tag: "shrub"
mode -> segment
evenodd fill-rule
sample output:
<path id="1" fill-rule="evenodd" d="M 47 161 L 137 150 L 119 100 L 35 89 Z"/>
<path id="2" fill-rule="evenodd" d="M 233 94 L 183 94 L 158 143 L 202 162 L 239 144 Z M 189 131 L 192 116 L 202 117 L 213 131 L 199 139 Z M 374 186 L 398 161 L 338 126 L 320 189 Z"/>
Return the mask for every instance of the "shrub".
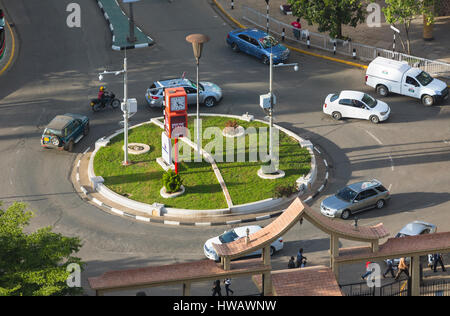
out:
<path id="1" fill-rule="evenodd" d="M 230 120 L 226 122 L 225 127 L 230 128 L 235 128 L 239 127 L 239 125 L 237 121 L 235 120 Z"/>
<path id="2" fill-rule="evenodd" d="M 182 184 L 182 180 L 179 174 L 176 174 L 173 170 L 169 169 L 166 173 L 163 174 L 162 181 L 167 193 L 172 193 L 180 191 L 180 188 Z"/>
<path id="3" fill-rule="evenodd" d="M 275 196 L 276 198 L 289 197 L 298 191 L 295 185 L 280 185 L 275 188 Z"/>

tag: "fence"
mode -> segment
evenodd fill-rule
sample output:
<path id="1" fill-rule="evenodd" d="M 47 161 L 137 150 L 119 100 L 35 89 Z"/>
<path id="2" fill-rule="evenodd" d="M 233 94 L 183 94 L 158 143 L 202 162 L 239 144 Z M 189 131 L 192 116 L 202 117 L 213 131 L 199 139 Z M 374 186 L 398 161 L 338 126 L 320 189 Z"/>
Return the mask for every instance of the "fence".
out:
<path id="1" fill-rule="evenodd" d="M 285 38 L 308 47 L 312 47 L 330 52 L 355 58 L 364 61 L 369 62 L 379 56 L 400 61 L 406 61 L 412 66 L 419 68 L 437 77 L 446 77 L 450 78 L 450 64 L 442 62 L 430 60 L 384 49 L 357 43 L 350 41 L 345 41 L 338 39 L 333 39 L 326 35 L 309 31 L 303 29 L 299 32 L 299 36 L 295 36 L 294 28 L 290 25 L 277 20 L 269 16 L 269 28 L 271 33 L 281 37 L 284 30 Z M 246 6 L 243 6 L 243 19 L 252 24 L 262 29 L 266 30 L 267 20 L 267 15 L 259 12 Z"/>
<path id="2" fill-rule="evenodd" d="M 420 295 L 423 296 L 450 296 L 450 280 L 437 280 L 433 281 L 429 281 L 422 285 L 420 289 Z"/>

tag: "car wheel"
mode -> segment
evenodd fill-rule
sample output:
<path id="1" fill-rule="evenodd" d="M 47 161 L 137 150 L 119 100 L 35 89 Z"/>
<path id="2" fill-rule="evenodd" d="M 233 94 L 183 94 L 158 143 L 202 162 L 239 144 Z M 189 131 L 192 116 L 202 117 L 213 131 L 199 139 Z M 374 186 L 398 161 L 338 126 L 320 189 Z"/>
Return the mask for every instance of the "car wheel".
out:
<path id="1" fill-rule="evenodd" d="M 385 201 L 381 199 L 377 201 L 376 204 L 376 208 L 379 209 L 383 208 L 385 205 Z"/>
<path id="2" fill-rule="evenodd" d="M 333 119 L 338 120 L 339 120 L 343 117 L 342 116 L 340 112 L 333 112 L 332 115 Z"/>
<path id="3" fill-rule="evenodd" d="M 273 256 L 276 251 L 276 250 L 272 245 L 270 248 L 270 256 Z"/>
<path id="4" fill-rule="evenodd" d="M 60 143 L 60 141 L 58 137 L 52 137 L 51 142 L 54 146 L 59 147 Z"/>
<path id="5" fill-rule="evenodd" d="M 115 109 L 119 107 L 120 105 L 120 101 L 118 99 L 114 99 L 111 103 L 112 108 Z"/>
<path id="6" fill-rule="evenodd" d="M 263 55 L 261 60 L 263 64 L 268 65 L 270 64 L 270 62 L 269 58 L 265 55 Z"/>
<path id="7" fill-rule="evenodd" d="M 235 43 L 234 42 L 231 46 L 231 48 L 235 53 L 236 51 L 236 53 L 240 51 L 240 50 L 237 44 Z"/>
<path id="8" fill-rule="evenodd" d="M 376 90 L 378 94 L 384 97 L 386 97 L 388 95 L 389 91 L 387 87 L 383 85 L 378 85 L 380 86 L 377 86 Z"/>
<path id="9" fill-rule="evenodd" d="M 351 214 L 350 210 L 344 210 L 341 215 L 341 218 L 344 219 L 344 220 L 349 218 Z"/>
<path id="10" fill-rule="evenodd" d="M 83 135 L 86 136 L 88 135 L 89 131 L 89 123 L 87 123 L 84 128 L 83 131 Z"/>
<path id="11" fill-rule="evenodd" d="M 370 121 L 375 124 L 378 124 L 380 121 L 379 117 L 375 115 L 373 115 L 370 117 Z"/>
<path id="12" fill-rule="evenodd" d="M 432 106 L 434 103 L 434 99 L 433 97 L 428 95 L 424 95 L 422 98 L 422 101 L 423 105 L 428 106 Z"/>
<path id="13" fill-rule="evenodd" d="M 101 105 L 99 103 L 95 103 L 97 104 L 93 104 L 95 105 L 91 107 L 93 111 L 94 112 L 98 112 L 100 109 Z"/>
<path id="14" fill-rule="evenodd" d="M 209 97 L 205 99 L 204 103 L 206 107 L 213 107 L 216 103 L 216 101 L 214 97 Z"/>
<path id="15" fill-rule="evenodd" d="M 66 144 L 65 150 L 69 151 L 67 152 L 72 152 L 73 150 L 74 145 L 74 141 L 72 140 L 71 139 L 67 145 Z"/>

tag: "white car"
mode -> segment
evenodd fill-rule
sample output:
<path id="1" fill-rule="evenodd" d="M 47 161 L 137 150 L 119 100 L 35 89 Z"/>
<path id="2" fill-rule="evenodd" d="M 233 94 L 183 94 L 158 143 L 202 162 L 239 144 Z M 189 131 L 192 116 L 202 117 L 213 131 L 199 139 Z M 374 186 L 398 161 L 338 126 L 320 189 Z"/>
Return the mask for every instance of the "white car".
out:
<path id="1" fill-rule="evenodd" d="M 342 118 L 353 118 L 369 120 L 373 123 L 377 124 L 381 121 L 387 120 L 391 112 L 390 108 L 386 103 L 376 99 L 365 93 L 356 91 L 343 91 L 337 94 L 329 94 L 326 98 L 323 107 L 323 111 L 324 113 L 332 116 L 335 120 L 339 120 Z"/>
<path id="2" fill-rule="evenodd" d="M 246 230 L 249 229 L 249 236 L 263 228 L 257 225 L 252 225 L 250 226 L 245 226 L 232 229 L 224 232 L 222 235 L 208 239 L 204 245 L 204 254 L 208 259 L 218 261 L 220 259 L 213 247 L 212 243 L 218 244 L 222 244 L 232 242 L 241 238 L 246 238 L 247 234 Z M 283 247 L 283 240 L 284 239 L 280 238 L 271 244 L 270 253 L 271 256 L 277 251 L 281 250 Z M 261 254 L 261 249 L 253 253 L 247 255 L 250 256 Z"/>

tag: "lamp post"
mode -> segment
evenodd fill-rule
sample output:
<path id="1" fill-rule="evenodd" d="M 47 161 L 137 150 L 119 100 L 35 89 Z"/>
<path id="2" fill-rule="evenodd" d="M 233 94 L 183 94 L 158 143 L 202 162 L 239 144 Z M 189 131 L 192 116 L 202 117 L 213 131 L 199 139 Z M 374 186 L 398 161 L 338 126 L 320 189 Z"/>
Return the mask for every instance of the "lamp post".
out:
<path id="1" fill-rule="evenodd" d="M 122 164 L 122 165 L 126 166 L 129 165 L 128 156 L 128 120 L 129 116 L 127 102 L 128 97 L 127 94 L 127 87 L 128 83 L 127 76 L 127 59 L 125 56 L 124 61 L 124 65 L 122 70 L 116 71 L 104 71 L 103 73 L 99 73 L 99 80 L 102 81 L 104 73 L 105 74 L 113 74 L 115 75 L 124 74 L 124 99 L 122 104 L 122 108 L 124 121 L 124 160 Z"/>
<path id="2" fill-rule="evenodd" d="M 269 0 L 265 0 L 266 4 L 266 24 L 267 34 L 269 34 Z"/>
<path id="3" fill-rule="evenodd" d="M 203 46 L 203 44 L 209 41 L 209 37 L 205 35 L 201 34 L 191 34 L 186 37 L 186 41 L 192 43 L 193 50 L 194 56 L 196 59 L 196 68 L 197 102 L 197 113 L 196 117 L 197 121 L 197 125 L 196 129 L 197 133 L 197 152 L 200 156 L 200 149 L 201 147 L 200 142 L 199 119 L 199 88 L 200 90 L 199 83 L 199 61 L 201 57 Z"/>
<path id="4" fill-rule="evenodd" d="M 394 31 L 393 34 L 393 52 L 395 52 L 396 48 L 396 33 L 400 34 L 400 30 L 391 25 L 390 28 Z"/>
<path id="5" fill-rule="evenodd" d="M 269 86 L 270 101 L 269 116 L 269 120 L 270 124 L 269 129 L 269 156 L 272 162 L 273 154 L 273 106 L 274 102 L 273 87 L 273 68 L 280 67 L 294 66 L 294 71 L 298 71 L 298 63 L 285 64 L 281 63 L 276 65 L 273 64 L 273 53 L 271 53 L 270 56 L 270 65 Z"/>

